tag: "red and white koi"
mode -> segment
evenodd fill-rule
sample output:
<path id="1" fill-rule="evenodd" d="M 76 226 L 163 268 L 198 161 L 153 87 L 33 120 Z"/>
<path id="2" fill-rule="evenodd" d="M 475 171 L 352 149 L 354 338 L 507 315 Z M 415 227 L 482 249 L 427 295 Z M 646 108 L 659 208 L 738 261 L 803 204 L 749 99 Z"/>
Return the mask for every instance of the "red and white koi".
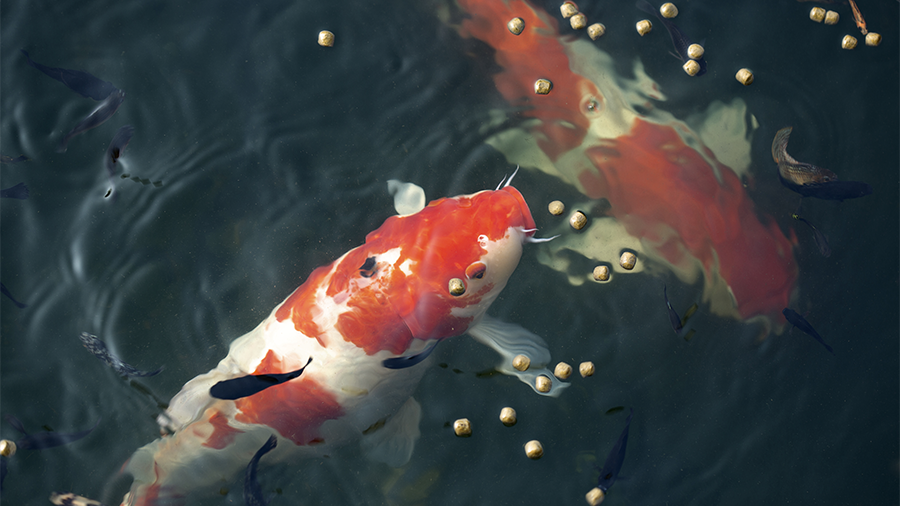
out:
<path id="1" fill-rule="evenodd" d="M 125 467 L 136 479 L 122 504 L 135 505 L 180 502 L 188 492 L 228 480 L 245 467 L 264 442 L 274 434 L 279 441 L 267 461 L 274 462 L 327 453 L 335 446 L 360 437 L 370 457 L 397 467 L 408 461 L 419 433 L 420 407 L 410 395 L 427 368 L 416 361 L 384 363 L 388 359 L 419 354 L 445 338 L 466 333 L 504 355 L 499 369 L 533 386 L 539 373 L 551 377 L 548 369 L 515 370 L 511 364 L 513 356 L 524 353 L 539 367 L 551 360 L 547 347 L 539 337 L 515 325 L 488 318 L 486 311 L 505 287 L 522 254 L 523 243 L 541 241 L 533 238 L 536 228 L 528 206 L 520 192 L 507 183 L 500 189 L 433 201 L 424 208 L 408 201 L 416 191 L 395 191 L 396 208 L 418 212 L 388 218 L 381 227 L 367 235 L 365 243 L 326 266 L 317 269 L 255 329 L 232 342 L 228 355 L 215 369 L 188 382 L 158 421 L 173 433 L 137 450 Z M 300 376 L 233 401 L 211 397 L 210 388 L 218 382 L 248 375 L 279 374 L 304 368 Z M 567 384 L 555 381 L 549 395 L 556 396 Z M 462 281 L 464 292 L 450 291 L 451 280 Z"/>

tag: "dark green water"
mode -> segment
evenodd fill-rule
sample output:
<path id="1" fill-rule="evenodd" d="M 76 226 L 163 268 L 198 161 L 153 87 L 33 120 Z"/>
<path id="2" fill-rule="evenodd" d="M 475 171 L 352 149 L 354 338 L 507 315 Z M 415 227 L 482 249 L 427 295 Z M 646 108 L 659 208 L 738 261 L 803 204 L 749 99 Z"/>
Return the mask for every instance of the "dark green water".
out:
<path id="1" fill-rule="evenodd" d="M 27 155 L 31 161 L 0 168 L 3 189 L 25 181 L 29 200 L 2 200 L 0 279 L 26 309 L 0 299 L 0 414 L 15 414 L 29 429 L 73 432 L 101 421 L 94 434 L 68 446 L 13 456 L 4 485 L 3 504 L 43 504 L 52 490 L 69 490 L 117 505 L 129 483 L 114 476 L 133 451 L 158 436 L 155 403 L 88 354 L 77 339 L 82 330 L 98 335 L 123 359 L 141 369 L 167 368 L 141 384 L 166 401 L 189 379 L 214 367 L 231 341 L 254 327 L 313 270 L 357 246 L 394 211 L 384 181 L 394 178 L 421 185 L 429 199 L 492 188 L 513 168 L 485 142 L 490 109 L 510 111 L 490 79 L 496 68 L 489 49 L 461 38 L 438 19 L 438 2 L 34 2 L 3 0 L 0 5 L 0 151 L 7 156 Z M 603 460 L 623 428 L 625 413 L 605 415 L 614 406 L 635 407 L 624 468 L 604 504 L 897 504 L 900 484 L 898 287 L 900 283 L 898 171 L 898 3 L 884 1 L 861 5 L 871 28 L 885 36 L 880 48 L 839 49 L 842 34 L 858 34 L 847 6 L 832 6 L 843 16 L 838 27 L 817 26 L 806 18 L 811 2 L 680 3 L 679 26 L 707 44 L 709 75 L 689 80 L 667 54 L 669 38 L 639 39 L 631 26 L 644 15 L 629 4 L 580 3 L 589 19 L 602 19 L 610 33 L 599 42 L 626 75 L 637 56 L 670 100 L 660 105 L 682 119 L 715 101 L 743 98 L 761 125 L 753 141 L 753 198 L 760 212 L 774 216 L 784 231 L 796 227 L 800 273 L 793 306 L 805 314 L 834 349 L 834 356 L 800 331 L 757 341 L 760 326 L 717 317 L 701 306 L 690 343 L 671 334 L 660 292 L 663 282 L 681 309 L 700 297 L 701 287 L 682 284 L 665 270 L 616 277 L 611 284 L 570 286 L 565 277 L 539 263 L 532 245 L 491 314 L 519 324 L 545 337 L 555 360 L 596 362 L 598 374 L 578 380 L 558 399 L 540 398 L 513 378 L 475 376 L 497 362 L 494 353 L 464 336 L 441 345 L 415 396 L 423 406 L 422 435 L 410 464 L 398 471 L 369 462 L 353 444 L 327 458 L 262 469 L 263 490 L 281 490 L 271 504 L 579 504 L 596 479 L 590 465 Z M 806 230 L 789 218 L 799 199 L 775 180 L 769 147 L 774 132 L 787 124 L 795 126 L 791 154 L 874 186 L 872 196 L 844 202 L 806 201 L 803 212 L 829 236 L 833 254 L 822 258 Z M 72 140 L 65 155 L 53 151 L 60 137 L 96 105 L 25 64 L 20 47 L 46 65 L 89 71 L 126 91 L 127 99 L 109 122 Z M 575 189 L 525 166 L 515 180 L 544 230 L 555 225 L 544 209 L 550 199 L 577 200 Z M 109 185 L 102 158 L 115 131 L 126 123 L 136 128 L 122 162 L 127 173 L 164 183 L 160 188 L 118 178 L 116 200 L 102 198 Z M 192 498 L 191 504 L 242 504 L 240 476 L 221 495 Z M 446 425 L 461 416 L 474 420 L 475 436 L 458 440 Z M 735 84 L 732 68 L 739 62 L 755 71 L 758 81 L 748 88 Z M 521 444 L 540 438 L 547 454 L 536 463 L 523 457 Z M 501 407 L 515 406 L 520 423 L 507 429 L 495 421 Z M 319 48 L 314 37 L 324 27 L 338 34 L 335 48 Z M 0 437 L 20 436 L 2 419 Z M 558 18 L 558 4 L 545 2 L 544 8 Z"/>

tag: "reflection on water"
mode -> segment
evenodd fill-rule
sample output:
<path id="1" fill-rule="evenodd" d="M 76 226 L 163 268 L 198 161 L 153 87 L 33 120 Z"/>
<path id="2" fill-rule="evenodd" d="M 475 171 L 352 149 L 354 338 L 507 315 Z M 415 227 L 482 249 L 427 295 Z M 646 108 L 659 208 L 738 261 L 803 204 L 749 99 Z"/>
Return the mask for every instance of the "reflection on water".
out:
<path id="1" fill-rule="evenodd" d="M 111 3 L 99 1 L 45 5 L 12 1 L 2 4 L 0 147 L 4 156 L 30 159 L 2 166 L 3 189 L 25 182 L 28 200 L 2 199 L 2 282 L 25 309 L 0 299 L 0 410 L 34 426 L 71 434 L 102 420 L 93 433 L 77 443 L 11 457 L 3 495 L 10 504 L 38 503 L 58 488 L 118 504 L 130 481 L 115 474 L 135 449 L 158 437 L 156 397 L 167 401 L 190 379 L 216 366 L 232 340 L 250 330 L 311 273 L 358 245 L 394 211 L 386 180 L 414 181 L 431 199 L 492 188 L 519 163 L 517 182 L 544 237 L 563 234 L 550 244 L 530 245 L 491 314 L 543 335 L 555 361 L 596 363 L 595 376 L 576 379 L 558 399 L 543 399 L 511 377 L 475 374 L 495 367 L 496 355 L 464 336 L 439 347 L 416 393 L 422 406 L 421 435 L 409 465 L 399 469 L 371 463 L 351 444 L 322 459 L 259 467 L 263 494 L 277 492 L 272 504 L 511 504 L 578 501 L 597 482 L 588 462 L 601 463 L 623 428 L 624 413 L 604 414 L 615 406 L 635 407 L 625 463 L 608 503 L 888 502 L 897 491 L 897 326 L 898 249 L 896 203 L 897 27 L 872 25 L 898 16 L 895 4 L 863 6 L 870 29 L 885 35 L 882 46 L 841 50 L 835 40 L 857 30 L 845 5 L 838 26 L 820 26 L 808 20 L 809 4 L 679 5 L 678 27 L 706 43 L 707 75 L 689 79 L 665 51 L 668 35 L 661 29 L 639 38 L 632 26 L 646 15 L 631 5 L 579 4 L 582 13 L 605 24 L 608 32 L 595 42 L 570 29 L 553 2 L 534 7 L 515 2 L 404 3 L 338 6 L 306 3 Z M 873 195 L 841 203 L 805 199 L 780 185 L 769 149 L 776 130 L 795 126 L 790 154 L 873 186 Z M 56 144 L 97 106 L 26 64 L 20 48 L 47 66 L 84 70 L 127 92 L 127 98 L 107 122 L 72 139 L 65 154 L 55 154 Z M 84 350 L 77 337 L 84 331 L 102 338 L 116 357 L 143 370 L 166 364 L 162 374 L 127 383 Z M 779 326 L 785 306 L 804 316 L 834 350 L 834 358 L 800 331 L 771 336 L 748 316 L 766 315 Z M 118 179 L 113 200 L 104 155 L 117 130 L 128 123 L 135 132 L 117 164 L 119 173 L 165 183 L 161 188 Z M 546 23 L 540 43 L 521 56 L 505 45 L 529 40 L 506 31 L 507 9 L 526 19 L 526 27 Z M 662 286 L 678 311 L 699 302 L 690 343 L 671 333 Z M 545 209 L 556 198 L 589 214 L 589 227 L 578 235 Z M 197 504 L 242 504 L 241 481 L 237 477 Z M 543 103 L 534 99 L 530 69 L 549 72 L 555 88 Z M 831 256 L 822 256 L 807 227 L 790 217 L 800 213 L 828 237 Z M 622 248 L 638 252 L 638 269 L 620 272 L 616 260 Z M 474 421 L 472 438 L 455 438 L 449 424 L 462 416 Z M 539 438 L 546 453 L 538 462 L 523 457 L 522 443 Z M 598 262 L 613 268 L 610 282 L 596 284 L 589 276 Z M 517 409 L 519 423 L 505 428 L 496 418 L 504 405 Z M 733 79 L 737 68 L 752 67 L 757 81 L 745 88 Z M 322 28 L 336 33 L 335 47 L 322 49 L 314 40 Z M 12 426 L 0 420 L 0 437 L 18 438 Z M 479 31 L 496 14 L 499 31 Z"/>

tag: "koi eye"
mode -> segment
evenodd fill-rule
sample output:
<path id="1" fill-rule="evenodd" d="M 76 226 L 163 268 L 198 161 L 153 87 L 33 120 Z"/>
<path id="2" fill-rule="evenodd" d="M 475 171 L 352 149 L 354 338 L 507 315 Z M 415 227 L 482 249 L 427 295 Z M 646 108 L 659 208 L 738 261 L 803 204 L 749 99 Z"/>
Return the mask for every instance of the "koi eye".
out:
<path id="1" fill-rule="evenodd" d="M 469 265 L 466 269 L 465 274 L 468 279 L 482 279 L 486 270 L 486 266 L 483 262 L 477 261 Z"/>
<path id="2" fill-rule="evenodd" d="M 368 278 L 372 277 L 375 273 L 376 261 L 375 257 L 368 257 L 362 266 L 359 268 L 361 276 Z"/>

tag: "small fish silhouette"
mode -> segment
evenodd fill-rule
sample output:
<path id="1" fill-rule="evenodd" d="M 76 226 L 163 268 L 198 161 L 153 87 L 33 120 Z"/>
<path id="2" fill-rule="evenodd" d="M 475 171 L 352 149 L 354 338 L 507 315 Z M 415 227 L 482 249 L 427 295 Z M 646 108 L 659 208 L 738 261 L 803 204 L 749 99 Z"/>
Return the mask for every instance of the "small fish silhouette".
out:
<path id="1" fill-rule="evenodd" d="M 306 365 L 298 370 L 287 373 L 248 375 L 218 382 L 210 388 L 209 392 L 212 397 L 227 400 L 234 400 L 253 395 L 270 387 L 275 386 L 299 377 L 312 360 L 311 356 Z"/>
<path id="2" fill-rule="evenodd" d="M 262 491 L 257 479 L 257 469 L 260 458 L 277 446 L 277 439 L 275 435 L 271 435 L 266 442 L 253 456 L 245 472 L 244 489 L 244 498 L 246 506 L 266 506 L 270 502 L 263 498 Z"/>
<path id="3" fill-rule="evenodd" d="M 97 337 L 86 332 L 80 333 L 80 339 L 84 347 L 123 377 L 148 377 L 156 375 L 162 371 L 163 367 L 151 372 L 147 372 L 139 370 L 115 357 L 108 349 L 105 343 Z"/>
<path id="4" fill-rule="evenodd" d="M 111 83 L 102 80 L 86 72 L 82 71 L 48 67 L 39 63 L 34 62 L 30 57 L 27 51 L 23 49 L 20 51 L 26 56 L 28 64 L 44 73 L 50 77 L 61 82 L 72 90 L 86 98 L 91 98 L 98 101 L 104 100 L 117 90 Z"/>

